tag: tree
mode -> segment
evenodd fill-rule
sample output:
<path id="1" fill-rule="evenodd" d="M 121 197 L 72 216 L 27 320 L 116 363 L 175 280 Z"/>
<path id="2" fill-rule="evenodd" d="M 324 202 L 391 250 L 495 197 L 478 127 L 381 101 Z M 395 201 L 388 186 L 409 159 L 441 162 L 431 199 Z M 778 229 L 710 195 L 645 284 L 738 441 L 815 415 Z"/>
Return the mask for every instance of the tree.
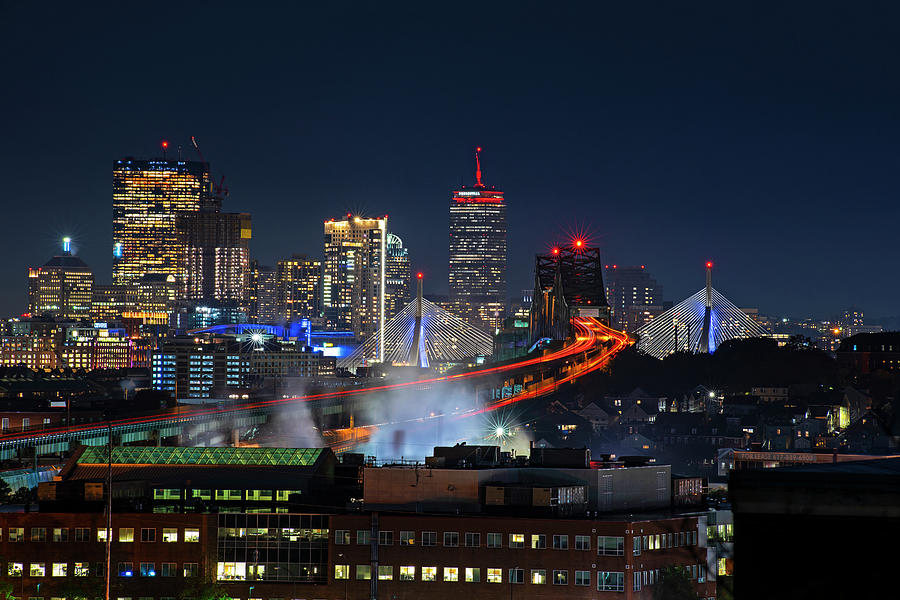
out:
<path id="1" fill-rule="evenodd" d="M 197 577 L 192 578 L 188 578 L 181 592 L 178 596 L 178 600 L 233 600 L 225 588 L 213 581 Z"/>
<path id="2" fill-rule="evenodd" d="M 32 490 L 28 488 L 23 486 L 21 487 L 14 493 L 9 497 L 9 503 L 14 504 L 29 504 L 32 498 Z"/>
<path id="3" fill-rule="evenodd" d="M 13 594 L 13 583 L 6 581 L 0 581 L 0 600 L 16 600 Z"/>
<path id="4" fill-rule="evenodd" d="M 654 600 L 696 600 L 697 596 L 687 571 L 684 567 L 672 566 L 660 570 L 660 579 L 654 590 L 653 596 Z"/>
<path id="5" fill-rule="evenodd" d="M 4 480 L 0 478 L 0 503 L 5 503 L 9 501 L 9 497 L 12 491 L 10 485 Z"/>

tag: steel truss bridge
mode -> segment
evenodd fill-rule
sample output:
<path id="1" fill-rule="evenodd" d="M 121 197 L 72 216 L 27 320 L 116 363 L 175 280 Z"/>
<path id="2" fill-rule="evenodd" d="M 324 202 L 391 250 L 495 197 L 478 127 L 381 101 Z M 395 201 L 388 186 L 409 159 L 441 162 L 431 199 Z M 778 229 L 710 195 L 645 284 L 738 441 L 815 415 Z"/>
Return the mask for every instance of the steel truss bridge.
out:
<path id="1" fill-rule="evenodd" d="M 455 374 L 431 377 L 401 383 L 383 384 L 348 390 L 330 391 L 289 398 L 245 403 L 217 408 L 190 408 L 182 407 L 157 414 L 95 423 L 0 435 L 0 459 L 11 459 L 67 452 L 73 444 L 105 445 L 110 429 L 114 442 L 121 444 L 134 443 L 199 432 L 240 429 L 266 422 L 274 412 L 295 403 L 309 403 L 319 409 L 336 413 L 379 402 L 379 394 L 404 389 L 415 392 L 451 384 L 463 384 L 474 389 L 512 385 L 521 392 L 505 398 L 491 399 L 453 414 L 457 418 L 466 418 L 485 413 L 524 400 L 551 394 L 561 385 L 604 367 L 612 357 L 632 342 L 627 335 L 609 327 L 600 319 L 576 316 L 571 323 L 574 334 L 557 350 L 544 350 L 542 354 L 513 362 Z M 343 441 L 336 450 L 348 450 L 352 446 Z"/>

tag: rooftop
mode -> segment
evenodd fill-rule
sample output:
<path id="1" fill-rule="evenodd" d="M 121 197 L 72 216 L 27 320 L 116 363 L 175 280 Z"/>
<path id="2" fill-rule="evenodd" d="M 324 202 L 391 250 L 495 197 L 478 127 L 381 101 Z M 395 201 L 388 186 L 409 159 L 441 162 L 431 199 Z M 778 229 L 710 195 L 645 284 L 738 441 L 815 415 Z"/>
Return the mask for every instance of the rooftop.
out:
<path id="1" fill-rule="evenodd" d="M 262 466 L 312 466 L 324 451 L 319 448 L 260 448 L 228 447 L 118 447 L 113 449 L 112 462 L 118 465 L 190 465 Z M 78 465 L 95 464 L 107 464 L 107 452 L 105 447 L 88 447 L 77 460 Z"/>

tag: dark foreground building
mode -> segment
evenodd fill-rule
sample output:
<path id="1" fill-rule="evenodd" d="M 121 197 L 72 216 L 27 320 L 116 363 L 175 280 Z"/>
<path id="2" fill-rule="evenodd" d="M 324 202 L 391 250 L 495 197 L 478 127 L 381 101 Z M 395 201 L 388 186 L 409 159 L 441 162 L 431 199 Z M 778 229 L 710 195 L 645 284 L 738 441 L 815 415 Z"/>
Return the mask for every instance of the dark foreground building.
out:
<path id="1" fill-rule="evenodd" d="M 734 514 L 735 598 L 799 599 L 846 598 L 884 598 L 897 596 L 891 575 L 896 567 L 896 556 L 887 549 L 900 535 L 900 458 L 857 462 L 732 472 L 729 487 Z"/>
<path id="2" fill-rule="evenodd" d="M 679 513 L 670 509 L 672 498 L 653 493 L 645 503 L 658 509 L 629 514 L 589 510 L 597 493 L 611 495 L 610 506 L 635 493 L 604 477 L 605 471 L 629 471 L 556 465 L 545 456 L 525 469 L 497 463 L 488 447 L 482 447 L 478 465 L 465 456 L 455 467 L 446 460 L 461 453 L 451 448 L 430 465 L 364 466 L 358 455 L 337 463 L 329 450 L 265 448 L 119 448 L 113 453 L 113 512 L 111 533 L 106 532 L 102 452 L 89 450 L 71 460 L 58 481 L 40 486 L 40 511 L 3 514 L 0 574 L 18 596 L 32 598 L 103 597 L 106 538 L 111 537 L 111 598 L 137 600 L 201 599 L 219 591 L 239 600 L 457 598 L 461 595 L 498 600 L 530 598 L 653 598 L 662 569 L 676 564 L 687 568 L 698 598 L 715 597 L 715 584 L 708 575 L 705 513 Z M 439 510 L 457 490 L 465 506 L 480 504 L 480 511 Z M 398 485 L 393 502 L 389 490 L 392 481 L 421 482 L 418 490 Z M 622 481 L 656 480 L 656 473 L 637 471 Z M 420 508 L 408 507 L 409 498 L 421 498 Z"/>

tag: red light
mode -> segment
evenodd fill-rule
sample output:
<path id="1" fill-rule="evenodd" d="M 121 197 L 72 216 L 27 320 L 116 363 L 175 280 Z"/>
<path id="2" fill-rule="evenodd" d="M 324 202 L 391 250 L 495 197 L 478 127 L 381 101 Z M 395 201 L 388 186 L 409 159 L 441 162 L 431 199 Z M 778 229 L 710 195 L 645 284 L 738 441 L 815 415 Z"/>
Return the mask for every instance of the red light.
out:
<path id="1" fill-rule="evenodd" d="M 711 261 L 708 261 L 706 264 L 706 268 L 712 268 L 713 264 Z"/>
<path id="2" fill-rule="evenodd" d="M 584 241 L 580 239 L 576 239 L 574 243 L 575 247 L 579 248 L 583 247 L 584 243 Z"/>
<path id="3" fill-rule="evenodd" d="M 481 147 L 477 147 L 476 150 L 477 152 L 481 152 L 482 150 L 482 148 Z"/>
<path id="4" fill-rule="evenodd" d="M 163 140 L 161 144 L 163 149 L 167 149 L 168 147 L 168 142 L 164 140 Z"/>
<path id="5" fill-rule="evenodd" d="M 418 279 L 423 279 L 423 273 L 420 272 L 416 274 Z"/>
<path id="6" fill-rule="evenodd" d="M 641 265 L 641 269 L 644 269 L 646 267 L 643 265 Z"/>
<path id="7" fill-rule="evenodd" d="M 552 252 L 554 255 L 558 255 L 560 253 L 560 249 L 558 247 L 554 247 L 552 250 Z"/>

